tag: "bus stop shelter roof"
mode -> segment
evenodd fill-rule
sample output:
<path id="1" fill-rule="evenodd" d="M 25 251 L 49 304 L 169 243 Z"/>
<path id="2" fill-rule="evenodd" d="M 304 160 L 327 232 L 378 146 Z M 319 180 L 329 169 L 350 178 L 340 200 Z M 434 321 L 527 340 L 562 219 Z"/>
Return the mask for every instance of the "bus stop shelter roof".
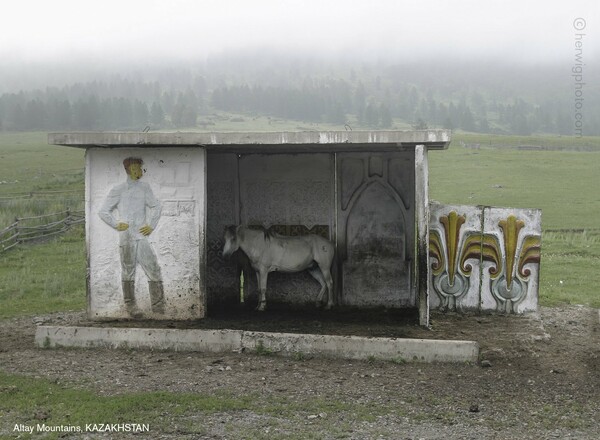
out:
<path id="1" fill-rule="evenodd" d="M 418 145 L 422 145 L 431 150 L 447 149 L 451 140 L 451 132 L 447 130 L 383 131 L 347 131 L 309 131 L 287 132 L 93 132 L 49 133 L 48 144 L 83 148 L 123 148 L 142 147 L 146 148 L 161 147 L 202 147 L 214 152 L 275 152 L 279 153 L 324 152 L 393 151 L 413 149 Z"/>

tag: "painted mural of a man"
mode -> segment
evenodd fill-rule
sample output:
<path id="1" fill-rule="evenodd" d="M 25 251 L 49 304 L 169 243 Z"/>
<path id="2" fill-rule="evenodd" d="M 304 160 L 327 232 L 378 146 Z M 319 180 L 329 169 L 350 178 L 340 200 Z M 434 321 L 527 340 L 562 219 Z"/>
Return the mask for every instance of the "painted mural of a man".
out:
<path id="1" fill-rule="evenodd" d="M 152 312 L 164 314 L 164 293 L 161 272 L 156 255 L 147 238 L 155 229 L 160 218 L 161 210 L 160 202 L 154 195 L 149 185 L 140 181 L 144 171 L 142 167 L 143 163 L 141 158 L 129 157 L 122 162 L 127 174 L 127 181 L 112 188 L 99 212 L 100 219 L 119 232 L 122 286 L 124 299 L 127 310 L 132 317 L 138 317 L 142 315 L 136 303 L 135 292 L 135 278 L 136 268 L 138 264 L 142 267 L 149 281 Z M 118 216 L 114 215 L 117 210 Z"/>

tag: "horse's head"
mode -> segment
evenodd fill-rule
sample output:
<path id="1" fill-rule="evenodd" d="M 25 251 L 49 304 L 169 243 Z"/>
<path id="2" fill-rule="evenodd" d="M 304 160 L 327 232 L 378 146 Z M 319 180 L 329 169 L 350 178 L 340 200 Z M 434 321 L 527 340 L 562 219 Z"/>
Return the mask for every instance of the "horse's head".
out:
<path id="1" fill-rule="evenodd" d="M 239 245 L 238 232 L 236 227 L 232 226 L 225 229 L 224 238 L 224 245 L 222 253 L 223 257 L 228 257 L 232 255 L 232 254 L 239 249 Z"/>

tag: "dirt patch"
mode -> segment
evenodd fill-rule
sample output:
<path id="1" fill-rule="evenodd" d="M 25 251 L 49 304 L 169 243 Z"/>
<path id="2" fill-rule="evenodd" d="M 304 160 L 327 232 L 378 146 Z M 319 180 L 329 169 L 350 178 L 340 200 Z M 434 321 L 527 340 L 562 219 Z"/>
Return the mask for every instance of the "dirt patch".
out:
<path id="1" fill-rule="evenodd" d="M 160 413 L 151 429 L 151 438 L 293 438 L 494 439 L 597 438 L 600 426 L 597 416 L 600 405 L 600 350 L 598 309 L 576 307 L 542 308 L 539 315 L 525 317 L 505 316 L 466 316 L 433 314 L 431 330 L 420 328 L 409 317 L 381 311 L 366 314 L 271 311 L 264 315 L 242 310 L 194 323 L 147 323 L 113 322 L 92 325 L 117 326 L 160 325 L 170 327 L 215 328 L 400 337 L 475 340 L 481 345 L 481 362 L 477 365 L 397 363 L 376 360 L 352 361 L 266 356 L 255 353 L 227 353 L 219 354 L 93 349 L 36 349 L 33 344 L 36 324 L 75 325 L 87 324 L 82 313 L 70 313 L 0 321 L 0 371 L 50 379 L 69 386 L 89 389 L 101 395 L 154 391 L 230 396 L 253 401 L 246 409 L 177 414 Z M 12 435 L 12 427 L 0 422 L 0 435 Z"/>

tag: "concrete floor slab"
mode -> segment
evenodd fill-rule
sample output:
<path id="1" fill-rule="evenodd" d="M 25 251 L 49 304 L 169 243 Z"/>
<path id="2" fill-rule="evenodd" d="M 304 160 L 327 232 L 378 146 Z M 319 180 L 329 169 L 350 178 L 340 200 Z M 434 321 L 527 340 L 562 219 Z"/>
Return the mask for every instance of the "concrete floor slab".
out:
<path id="1" fill-rule="evenodd" d="M 38 347 L 50 348 L 61 347 L 86 347 L 131 348 L 183 351 L 217 352 L 246 350 L 256 352 L 261 351 L 290 356 L 297 354 L 345 359 L 366 359 L 373 358 L 383 360 L 429 362 L 477 362 L 479 354 L 478 342 L 469 341 L 391 338 L 257 332 L 238 330 L 166 329 L 148 328 L 118 328 L 62 326 L 39 326 L 36 331 L 35 342 Z"/>
<path id="2" fill-rule="evenodd" d="M 73 347 L 139 348 L 148 349 L 183 351 L 196 351 L 217 352 L 239 350 L 241 346 L 242 331 L 228 330 L 168 329 L 146 328 L 118 328 L 96 327 L 66 326 L 39 326 L 36 331 L 35 342 L 37 346 L 46 348 Z"/>

